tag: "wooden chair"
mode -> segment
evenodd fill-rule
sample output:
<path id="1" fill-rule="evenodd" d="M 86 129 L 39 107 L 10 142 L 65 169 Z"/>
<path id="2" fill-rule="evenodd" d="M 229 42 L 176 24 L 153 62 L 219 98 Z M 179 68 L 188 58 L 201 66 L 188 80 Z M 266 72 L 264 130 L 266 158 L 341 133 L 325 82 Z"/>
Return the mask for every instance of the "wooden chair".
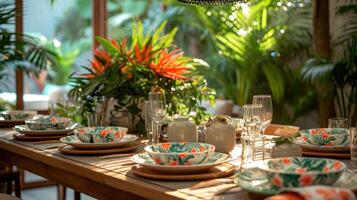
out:
<path id="1" fill-rule="evenodd" d="M 4 172 L 0 172 L 0 182 L 5 182 L 6 184 L 6 193 L 11 195 L 12 193 L 13 188 L 13 184 L 14 182 L 15 193 L 16 197 L 22 198 L 21 197 L 20 178 L 20 173 L 17 171 L 2 171 Z"/>

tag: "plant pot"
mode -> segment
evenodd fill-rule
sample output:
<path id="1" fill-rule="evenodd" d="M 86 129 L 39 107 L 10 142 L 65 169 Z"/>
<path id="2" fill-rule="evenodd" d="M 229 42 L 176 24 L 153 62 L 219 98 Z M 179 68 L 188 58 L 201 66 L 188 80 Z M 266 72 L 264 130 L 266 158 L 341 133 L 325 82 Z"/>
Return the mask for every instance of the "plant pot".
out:
<path id="1" fill-rule="evenodd" d="M 137 130 L 137 126 L 140 119 L 141 118 L 137 115 L 133 115 L 126 110 L 118 111 L 114 111 L 113 109 L 110 113 L 109 122 L 110 126 L 117 126 L 124 127 L 128 128 L 128 133 L 135 133 Z"/>

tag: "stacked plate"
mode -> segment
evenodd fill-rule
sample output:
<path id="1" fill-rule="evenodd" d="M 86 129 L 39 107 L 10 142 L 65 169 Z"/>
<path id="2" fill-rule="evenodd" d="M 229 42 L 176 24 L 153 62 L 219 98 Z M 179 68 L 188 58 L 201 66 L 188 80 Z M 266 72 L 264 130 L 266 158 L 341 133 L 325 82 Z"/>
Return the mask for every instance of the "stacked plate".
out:
<path id="1" fill-rule="evenodd" d="M 31 119 L 38 113 L 35 111 L 30 111 L 18 110 L 14 110 L 12 111 L 6 111 L 0 112 L 0 127 L 13 127 L 16 125 L 18 125 L 25 124 L 25 120 L 30 119 Z"/>
<path id="2" fill-rule="evenodd" d="M 73 131 L 74 126 L 69 118 L 61 117 L 45 116 L 39 115 L 29 120 L 25 120 L 26 125 L 16 125 L 14 128 L 18 133 L 14 135 L 14 138 L 20 140 L 45 140 L 58 139 L 69 133 Z"/>
<path id="3" fill-rule="evenodd" d="M 119 153 L 126 152 L 134 150 L 138 147 L 138 136 L 130 134 L 126 134 L 128 128 L 122 127 L 82 127 L 74 130 L 74 135 L 67 136 L 60 139 L 60 141 L 67 144 L 67 146 L 64 146 L 59 149 L 61 151 L 68 154 L 87 155 L 95 155 L 104 154 Z"/>
<path id="4" fill-rule="evenodd" d="M 268 160 L 255 164 L 256 167 L 245 169 L 236 176 L 235 182 L 244 189 L 254 193 L 266 195 L 278 194 L 283 190 L 290 188 L 302 187 L 314 185 L 325 185 L 343 188 L 353 188 L 357 183 L 357 175 L 352 170 L 346 169 L 346 165 L 340 161 L 331 159 L 297 157 L 296 157 L 290 157 L 286 158 L 281 158 Z"/>
<path id="5" fill-rule="evenodd" d="M 227 154 L 215 152 L 215 148 L 213 145 L 202 143 L 159 143 L 161 144 L 150 145 L 145 148 L 146 153 L 137 154 L 131 157 L 131 160 L 135 163 L 139 165 L 139 167 L 135 166 L 131 169 L 133 173 L 140 176 L 153 179 L 168 180 L 196 180 L 207 179 L 227 175 L 233 172 L 235 168 L 233 165 L 227 163 L 231 157 Z"/>
<path id="6" fill-rule="evenodd" d="M 304 155 L 309 156 L 329 157 L 348 158 L 350 157 L 349 147 L 349 140 L 348 129 L 340 128 L 320 128 L 316 129 L 308 129 L 300 131 L 301 137 L 295 138 L 294 143 L 302 147 Z"/>

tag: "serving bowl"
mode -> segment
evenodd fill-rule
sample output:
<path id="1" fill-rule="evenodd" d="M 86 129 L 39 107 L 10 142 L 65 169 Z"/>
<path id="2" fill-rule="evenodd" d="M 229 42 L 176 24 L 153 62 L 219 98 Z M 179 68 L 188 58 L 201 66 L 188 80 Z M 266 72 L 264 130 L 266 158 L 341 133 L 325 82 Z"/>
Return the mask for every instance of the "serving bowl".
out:
<path id="1" fill-rule="evenodd" d="M 65 129 L 70 125 L 71 121 L 71 119 L 63 117 L 45 116 L 38 116 L 30 120 L 26 120 L 25 122 L 28 127 L 32 130 L 41 130 L 60 129 Z"/>
<path id="2" fill-rule="evenodd" d="M 78 139 L 84 143 L 112 143 L 119 142 L 126 134 L 128 129 L 124 127 L 82 127 L 84 128 L 79 128 L 74 130 L 74 132 Z"/>
<path id="3" fill-rule="evenodd" d="M 305 142 L 306 142 L 313 145 L 327 146 L 344 145 L 349 145 L 349 140 L 348 129 L 342 128 L 318 128 L 316 129 L 308 129 L 300 131 L 300 134 Z"/>
<path id="4" fill-rule="evenodd" d="M 11 111 L 5 111 L 0 113 L 0 117 L 1 117 L 5 120 L 23 120 L 32 119 L 37 113 L 37 111 L 21 110 L 13 110 Z"/>
<path id="5" fill-rule="evenodd" d="M 161 165 L 195 165 L 204 163 L 211 158 L 214 153 L 215 149 L 214 145 L 204 143 L 182 142 L 173 142 L 169 143 L 163 143 L 151 145 L 145 147 L 146 152 L 152 159 L 156 164 Z"/>
<path id="6" fill-rule="evenodd" d="M 262 164 L 258 165 L 258 168 L 262 170 L 265 174 L 270 183 L 276 188 L 283 189 L 281 188 L 298 187 L 302 187 L 312 185 L 331 185 L 335 183 L 343 173 L 346 169 L 346 165 L 340 161 L 331 159 L 314 158 L 304 157 L 286 157 L 280 158 L 267 160 L 262 162 Z"/>

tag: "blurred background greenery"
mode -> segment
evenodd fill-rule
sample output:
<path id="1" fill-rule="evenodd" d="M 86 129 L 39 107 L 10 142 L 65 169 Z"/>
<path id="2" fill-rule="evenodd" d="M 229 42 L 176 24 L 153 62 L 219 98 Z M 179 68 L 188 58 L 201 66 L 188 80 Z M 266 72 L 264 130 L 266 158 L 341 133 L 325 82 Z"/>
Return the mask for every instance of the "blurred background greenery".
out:
<path id="1" fill-rule="evenodd" d="M 146 32 L 154 31 L 163 21 L 168 20 L 168 30 L 178 27 L 174 43 L 184 50 L 185 54 L 205 60 L 209 65 L 198 69 L 207 78 L 209 86 L 215 89 L 218 99 L 228 99 L 233 101 L 235 105 L 241 106 L 250 102 L 254 94 L 272 94 L 274 106 L 274 123 L 295 124 L 300 120 L 311 115 L 317 115 L 319 99 L 333 101 L 336 107 L 327 109 L 333 109 L 336 116 L 349 117 L 352 125 L 356 124 L 357 118 L 357 35 L 357 7 L 354 1 L 332 0 L 330 12 L 331 40 L 332 57 L 328 59 L 323 59 L 313 54 L 312 47 L 313 22 L 312 17 L 312 4 L 310 0 L 250 0 L 248 4 L 239 4 L 215 6 L 198 6 L 180 3 L 175 0 L 108 0 L 108 28 L 109 36 L 117 40 L 130 35 L 136 22 L 141 21 Z M 86 0 L 75 0 L 72 4 L 68 6 L 56 23 L 55 34 L 56 40 L 52 40 L 39 36 L 41 42 L 58 54 L 58 62 L 60 67 L 49 69 L 47 82 L 58 85 L 68 85 L 68 75 L 76 69 L 74 59 L 90 49 L 92 40 L 91 33 L 91 4 Z M 316 91 L 316 87 L 328 88 L 320 92 Z M 57 1 L 52 1 L 52 7 L 56 7 Z"/>

